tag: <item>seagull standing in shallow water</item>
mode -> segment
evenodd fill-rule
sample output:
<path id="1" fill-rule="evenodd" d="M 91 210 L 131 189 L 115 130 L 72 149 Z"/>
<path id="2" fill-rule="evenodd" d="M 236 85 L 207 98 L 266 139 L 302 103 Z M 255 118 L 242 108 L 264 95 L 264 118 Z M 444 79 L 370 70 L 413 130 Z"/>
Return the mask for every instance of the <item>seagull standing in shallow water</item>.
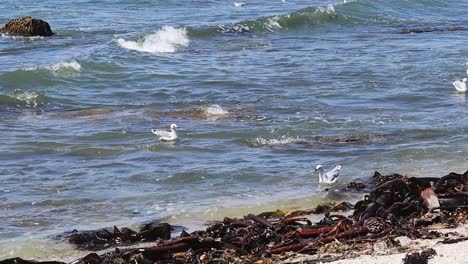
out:
<path id="1" fill-rule="evenodd" d="M 169 131 L 161 130 L 151 129 L 151 132 L 157 136 L 158 136 L 160 141 L 173 141 L 177 139 L 178 137 L 176 133 L 177 124 L 171 124 L 170 129 L 171 129 L 170 133 Z"/>
<path id="2" fill-rule="evenodd" d="M 467 78 L 463 78 L 463 80 L 457 80 L 453 82 L 452 83 L 456 90 L 460 92 L 465 92 L 467 91 L 467 87 L 466 82 L 467 82 Z M 468 75 L 468 72 L 467 73 Z"/>
<path id="3" fill-rule="evenodd" d="M 326 173 L 325 173 L 323 168 L 321 165 L 317 165 L 315 171 L 317 172 L 318 170 L 319 179 L 319 183 L 333 184 L 334 183 L 339 180 L 339 174 L 341 169 L 341 165 L 336 165 L 335 168 L 330 171 Z"/>

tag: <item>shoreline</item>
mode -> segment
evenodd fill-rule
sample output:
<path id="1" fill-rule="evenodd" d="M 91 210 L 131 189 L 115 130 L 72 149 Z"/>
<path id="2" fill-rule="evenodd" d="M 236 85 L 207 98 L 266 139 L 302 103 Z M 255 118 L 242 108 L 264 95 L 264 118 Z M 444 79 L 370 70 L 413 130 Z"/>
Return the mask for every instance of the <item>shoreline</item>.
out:
<path id="1" fill-rule="evenodd" d="M 189 233 L 182 227 L 178 230 L 166 223 L 153 222 L 142 226 L 138 232 L 124 227 L 91 231 L 74 231 L 63 235 L 64 239 L 82 249 L 87 255 L 71 263 L 129 263 L 137 258 L 136 263 L 312 263 L 322 262 L 349 263 L 395 263 L 401 261 L 407 252 L 435 248 L 435 259 L 451 260 L 466 257 L 465 251 L 460 251 L 468 242 L 468 194 L 467 189 L 468 171 L 463 174 L 451 173 L 439 178 L 416 178 L 398 174 L 382 175 L 376 172 L 369 182 L 352 182 L 347 186 L 348 190 L 367 194 L 353 206 L 346 202 L 321 205 L 311 209 L 294 211 L 286 211 L 277 210 L 256 215 L 250 214 L 242 218 L 228 218 L 215 222 L 205 230 L 197 230 Z M 14 263 L 37 263 L 14 258 L 0 261 L 1 264 Z M 180 232 L 179 237 L 171 238 L 173 232 Z"/>

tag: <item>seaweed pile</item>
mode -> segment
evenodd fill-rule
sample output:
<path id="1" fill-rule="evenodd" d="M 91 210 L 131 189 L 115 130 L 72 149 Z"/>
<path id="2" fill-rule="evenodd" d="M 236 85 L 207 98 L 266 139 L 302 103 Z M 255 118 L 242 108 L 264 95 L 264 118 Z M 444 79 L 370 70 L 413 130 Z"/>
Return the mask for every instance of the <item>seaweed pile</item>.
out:
<path id="1" fill-rule="evenodd" d="M 85 249 L 96 249 L 96 245 L 106 245 L 101 248 L 143 241 L 159 241 L 153 245 L 145 247 L 119 248 L 100 255 L 92 253 L 72 263 L 89 264 L 133 263 L 175 263 L 289 263 L 294 256 L 315 256 L 315 258 L 304 258 L 299 263 L 312 263 L 325 262 L 347 257 L 353 252 L 362 251 L 380 241 L 397 245 L 396 237 L 403 236 L 422 239 L 441 239 L 441 243 L 454 243 L 468 239 L 464 237 L 451 238 L 437 229 L 454 227 L 468 220 L 468 171 L 463 174 L 451 173 L 440 178 L 430 177 L 410 177 L 397 174 L 385 175 L 376 172 L 369 183 L 349 183 L 347 190 L 369 190 L 369 193 L 352 207 L 353 211 L 346 213 L 337 213 L 337 211 L 348 211 L 350 203 L 344 202 L 335 206 L 322 205 L 310 210 L 287 212 L 280 211 L 268 212 L 257 215 L 250 214 L 242 218 L 226 218 L 222 221 L 215 223 L 206 229 L 188 233 L 183 230 L 177 238 L 169 239 L 169 224 L 150 225 L 137 232 L 126 229 L 110 231 L 101 231 L 79 233 L 75 232 L 67 236 L 69 241 Z M 309 217 L 317 213 L 324 213 L 324 218 L 313 224 Z M 1 261 L 0 263 L 34 263 L 17 258 Z M 419 256 L 407 255 L 408 260 Z M 332 253 L 345 253 L 340 255 Z"/>

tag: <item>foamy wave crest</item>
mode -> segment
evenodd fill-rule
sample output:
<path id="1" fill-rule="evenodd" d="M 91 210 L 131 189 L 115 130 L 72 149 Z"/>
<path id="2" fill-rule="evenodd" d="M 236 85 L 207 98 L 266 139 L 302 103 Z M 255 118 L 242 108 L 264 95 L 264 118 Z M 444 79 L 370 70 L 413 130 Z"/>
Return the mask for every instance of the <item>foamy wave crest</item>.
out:
<path id="1" fill-rule="evenodd" d="M 0 105 L 6 105 L 15 106 L 19 107 L 24 106 L 36 107 L 37 106 L 45 101 L 45 97 L 36 92 L 26 91 L 15 90 L 14 92 L 7 94 L 0 94 Z"/>
<path id="2" fill-rule="evenodd" d="M 331 4 L 330 4 L 326 6 L 325 7 L 321 6 L 316 9 L 315 13 L 321 13 L 332 14 L 336 14 L 336 12 L 334 6 Z"/>
<path id="3" fill-rule="evenodd" d="M 298 137 L 293 137 L 285 135 L 284 135 L 277 139 L 266 139 L 259 137 L 249 140 L 249 143 L 253 145 L 254 147 L 269 146 L 275 146 L 293 144 L 298 143 L 304 141 L 304 140 Z"/>
<path id="4" fill-rule="evenodd" d="M 350 23 L 349 19 L 345 16 L 338 14 L 337 13 L 334 6 L 330 4 L 326 6 L 310 7 L 284 15 L 278 15 L 266 17 L 262 17 L 255 20 L 246 20 L 233 25 L 220 25 L 218 31 L 222 33 L 232 33 L 237 34 L 237 33 L 260 32 L 273 32 L 277 30 L 286 30 L 292 28 L 296 28 L 308 25 L 317 25 L 327 23 L 343 23 L 345 24 Z"/>
<path id="5" fill-rule="evenodd" d="M 67 62 L 63 62 L 55 64 L 46 68 L 52 71 L 61 72 L 67 72 L 71 71 L 80 72 L 81 70 L 81 66 L 77 61 L 73 60 L 74 61 Z"/>
<path id="6" fill-rule="evenodd" d="M 186 29 L 176 28 L 168 26 L 164 26 L 161 30 L 156 31 L 156 32 L 146 36 L 142 40 L 136 41 L 128 41 L 121 38 L 118 39 L 117 42 L 121 47 L 131 50 L 153 53 L 172 53 L 177 51 L 179 47 L 184 47 L 188 46 L 190 41 L 188 37 Z"/>
<path id="7" fill-rule="evenodd" d="M 274 16 L 269 18 L 268 18 L 265 25 L 268 30 L 273 31 L 275 29 L 281 29 L 282 27 L 279 22 L 281 17 L 279 16 Z"/>
<path id="8" fill-rule="evenodd" d="M 46 37 L 40 36 L 23 36 L 13 35 L 6 33 L 0 33 L 0 36 L 3 38 L 11 39 L 22 40 L 30 40 L 43 39 Z"/>
<path id="9" fill-rule="evenodd" d="M 35 92 L 29 92 L 31 91 L 22 92 L 16 91 L 13 93 L 8 95 L 12 96 L 11 97 L 23 102 L 27 105 L 34 106 L 35 108 L 38 104 L 38 100 L 39 94 Z"/>
<path id="10" fill-rule="evenodd" d="M 72 60 L 74 61 L 62 62 L 48 66 L 34 67 L 26 69 L 27 71 L 44 70 L 50 71 L 55 74 L 62 75 L 75 75 L 80 73 L 81 71 L 81 66 L 76 60 Z"/>
<path id="11" fill-rule="evenodd" d="M 210 116 L 220 116 L 229 114 L 229 112 L 221 107 L 221 106 L 214 104 L 214 105 L 203 107 L 201 109 L 205 115 Z"/>

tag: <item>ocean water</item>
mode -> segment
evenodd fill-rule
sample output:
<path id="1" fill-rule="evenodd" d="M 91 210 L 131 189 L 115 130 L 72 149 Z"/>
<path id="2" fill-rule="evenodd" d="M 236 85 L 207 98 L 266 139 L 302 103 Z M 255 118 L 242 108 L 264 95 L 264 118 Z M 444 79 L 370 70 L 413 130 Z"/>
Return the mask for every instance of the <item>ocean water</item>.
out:
<path id="1" fill-rule="evenodd" d="M 19 1 L 5 0 L 0 2 L 0 24 L 13 18 L 31 15 L 48 21 L 57 35 L 50 38 L 26 38 L 1 35 L 0 43 L 0 259 L 13 257 L 71 259 L 79 253 L 55 237 L 65 231 L 102 228 L 116 225 L 135 226 L 148 220 L 159 220 L 198 229 L 211 220 L 277 209 L 310 208 L 331 199 L 312 171 L 318 163 L 329 169 L 338 163 L 343 166 L 339 188 L 351 180 L 368 178 L 376 170 L 385 173 L 398 172 L 418 176 L 441 176 L 451 171 L 464 172 L 468 167 L 468 95 L 455 92 L 451 82 L 466 76 L 468 57 L 468 1 L 396 1 L 366 0 L 346 1 L 246 0 L 246 6 L 235 8 L 232 1 L 121 0 L 117 1 Z M 179 140 L 174 143 L 161 143 L 149 130 L 153 128 L 168 129 L 173 122 L 178 125 Z M 407 31 L 424 32 L 415 34 L 399 34 Z"/>

